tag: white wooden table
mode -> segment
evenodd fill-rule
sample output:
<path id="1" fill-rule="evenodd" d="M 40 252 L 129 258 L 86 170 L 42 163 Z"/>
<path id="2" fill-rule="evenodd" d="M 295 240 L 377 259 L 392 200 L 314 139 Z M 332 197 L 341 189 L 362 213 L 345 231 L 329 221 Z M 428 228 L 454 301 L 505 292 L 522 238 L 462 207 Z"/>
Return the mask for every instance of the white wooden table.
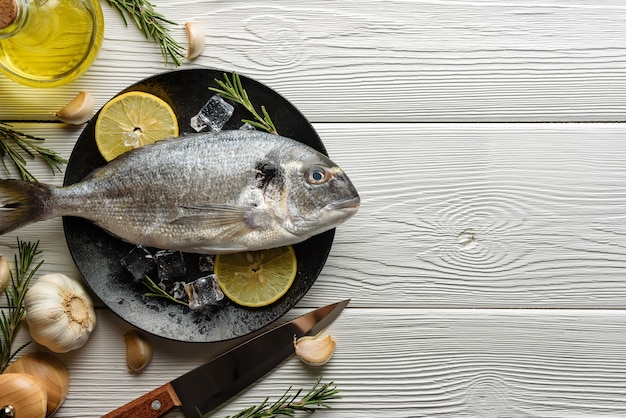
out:
<path id="1" fill-rule="evenodd" d="M 319 417 L 626 417 L 626 123 L 626 4 L 617 0 L 494 1 L 490 0 L 338 1 L 309 0 L 283 1 L 154 0 L 157 10 L 181 24 L 192 19 L 203 24 L 208 43 L 202 57 L 180 68 L 205 66 L 235 71 L 263 82 L 290 100 L 312 121 L 333 159 L 345 169 L 360 191 L 363 206 L 357 216 L 338 228 L 328 263 L 313 288 L 287 317 L 348 297 L 353 302 L 329 330 L 339 343 L 333 360 L 322 368 L 306 368 L 294 357 L 210 416 L 221 417 L 281 394 L 290 386 L 307 388 L 320 376 L 336 383 L 343 396 Z M 91 91 L 99 107 L 129 84 L 165 70 L 158 46 L 147 43 L 135 27 L 124 27 L 118 13 L 103 3 L 106 25 L 104 47 L 88 73 L 68 86 L 49 90 L 32 90 L 0 77 L 0 118 L 27 133 L 47 138 L 47 146 L 68 157 L 82 129 L 55 122 L 53 114 L 80 90 Z M 85 348 L 59 356 L 70 369 L 71 390 L 57 417 L 96 417 L 210 359 L 224 348 L 219 344 L 184 344 L 151 337 L 155 350 L 153 361 L 141 374 L 126 371 L 122 335 L 132 327 L 99 304 L 97 328 Z M 13 257 L 16 239 L 41 241 L 45 263 L 41 271 L 78 275 L 67 249 L 60 218 L 33 225 L 0 238 L 0 253 Z M 41 164 L 27 163 L 40 180 L 60 185 L 63 176 L 52 176 Z M 181 43 L 187 42 L 182 26 L 172 32 Z M 27 328 L 22 329 L 20 342 L 28 341 Z"/>

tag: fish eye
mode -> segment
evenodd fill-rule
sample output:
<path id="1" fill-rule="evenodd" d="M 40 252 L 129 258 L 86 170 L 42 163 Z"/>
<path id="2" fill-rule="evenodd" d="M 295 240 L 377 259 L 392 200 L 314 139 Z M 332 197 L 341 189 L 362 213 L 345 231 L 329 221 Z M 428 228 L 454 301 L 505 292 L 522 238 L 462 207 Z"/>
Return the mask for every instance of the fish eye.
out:
<path id="1" fill-rule="evenodd" d="M 307 179 L 308 183 L 313 184 L 322 184 L 327 182 L 332 176 L 330 169 L 320 166 L 313 166 L 309 169 Z"/>

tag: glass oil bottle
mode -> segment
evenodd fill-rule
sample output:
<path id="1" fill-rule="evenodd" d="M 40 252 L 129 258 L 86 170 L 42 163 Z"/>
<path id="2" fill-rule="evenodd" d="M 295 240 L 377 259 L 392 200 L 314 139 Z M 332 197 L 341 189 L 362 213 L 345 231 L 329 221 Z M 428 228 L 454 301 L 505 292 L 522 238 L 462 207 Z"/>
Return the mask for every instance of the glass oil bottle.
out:
<path id="1" fill-rule="evenodd" d="M 86 71 L 97 55 L 102 42 L 104 29 L 104 20 L 99 0 L 0 0 L 0 71 L 10 78 L 25 85 L 36 87 L 53 87 L 70 82 Z"/>

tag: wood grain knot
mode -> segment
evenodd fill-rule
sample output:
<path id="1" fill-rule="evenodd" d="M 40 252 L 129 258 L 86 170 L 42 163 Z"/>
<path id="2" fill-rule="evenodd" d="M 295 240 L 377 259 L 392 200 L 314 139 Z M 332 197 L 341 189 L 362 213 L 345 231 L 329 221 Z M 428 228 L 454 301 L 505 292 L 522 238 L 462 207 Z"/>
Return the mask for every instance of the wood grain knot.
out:
<path id="1" fill-rule="evenodd" d="M 272 66 L 278 65 L 282 67 L 292 65 L 301 59 L 304 41 L 302 31 L 292 22 L 284 19 L 269 15 L 261 15 L 252 17 L 245 22 L 245 29 L 256 38 L 261 45 L 251 50 L 247 57 L 253 61 L 263 65 Z"/>
<path id="2" fill-rule="evenodd" d="M 468 387 L 466 397 L 466 406 L 476 417 L 485 418 L 499 418 L 507 416 L 508 404 L 508 398 L 506 384 L 501 378 L 495 376 L 483 375 L 476 378 Z"/>
<path id="3" fill-rule="evenodd" d="M 473 229 L 471 228 L 467 228 L 460 233 L 457 238 L 457 242 L 460 250 L 468 250 L 474 247 L 477 243 L 477 239 Z"/>

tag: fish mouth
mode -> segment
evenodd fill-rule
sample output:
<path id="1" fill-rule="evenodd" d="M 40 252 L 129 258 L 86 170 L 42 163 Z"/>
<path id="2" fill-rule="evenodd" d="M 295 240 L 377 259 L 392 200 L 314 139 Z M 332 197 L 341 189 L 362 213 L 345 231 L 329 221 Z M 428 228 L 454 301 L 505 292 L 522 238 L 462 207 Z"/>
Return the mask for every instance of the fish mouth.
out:
<path id="1" fill-rule="evenodd" d="M 351 199 L 333 203 L 327 206 L 327 209 L 334 211 L 340 211 L 350 213 L 348 214 L 356 213 L 356 212 L 360 206 L 360 199 L 358 196 Z"/>

